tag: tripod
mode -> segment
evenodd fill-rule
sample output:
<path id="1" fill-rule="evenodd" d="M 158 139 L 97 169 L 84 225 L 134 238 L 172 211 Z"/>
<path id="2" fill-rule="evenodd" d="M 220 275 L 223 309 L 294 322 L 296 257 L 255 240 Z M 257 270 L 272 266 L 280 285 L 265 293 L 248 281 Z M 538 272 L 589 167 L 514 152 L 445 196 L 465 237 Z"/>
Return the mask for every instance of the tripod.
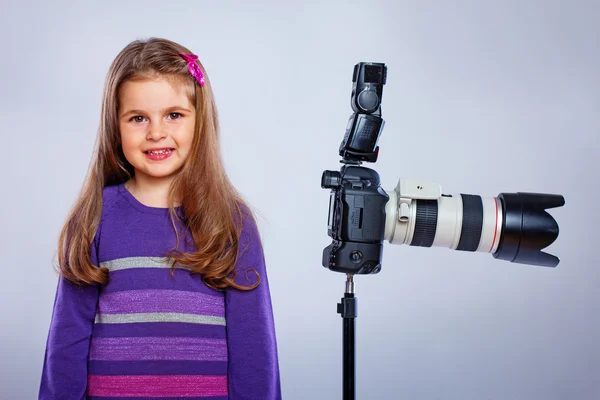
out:
<path id="1" fill-rule="evenodd" d="M 343 320 L 343 400 L 355 400 L 355 319 L 357 316 L 357 300 L 354 294 L 354 283 L 352 274 L 347 274 L 346 287 L 344 296 L 337 305 L 337 311 L 341 316 Z"/>

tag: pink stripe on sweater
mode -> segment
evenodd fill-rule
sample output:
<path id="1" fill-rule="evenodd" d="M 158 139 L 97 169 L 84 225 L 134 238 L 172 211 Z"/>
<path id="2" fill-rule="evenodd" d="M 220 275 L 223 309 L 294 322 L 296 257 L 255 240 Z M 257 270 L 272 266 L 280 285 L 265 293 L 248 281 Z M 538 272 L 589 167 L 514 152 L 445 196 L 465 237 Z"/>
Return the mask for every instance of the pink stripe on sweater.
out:
<path id="1" fill-rule="evenodd" d="M 132 375 L 128 376 L 116 376 L 88 375 L 88 396 L 123 397 L 193 397 L 226 396 L 228 393 L 226 376 L 188 375 L 173 375 L 145 376 Z"/>

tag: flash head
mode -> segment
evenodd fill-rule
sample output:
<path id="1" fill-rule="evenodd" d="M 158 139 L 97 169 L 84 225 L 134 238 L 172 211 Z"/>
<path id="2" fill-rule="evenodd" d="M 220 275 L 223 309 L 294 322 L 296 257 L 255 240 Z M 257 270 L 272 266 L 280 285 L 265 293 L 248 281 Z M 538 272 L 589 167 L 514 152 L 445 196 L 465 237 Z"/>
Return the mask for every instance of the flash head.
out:
<path id="1" fill-rule="evenodd" d="M 379 148 L 377 144 L 385 123 L 381 116 L 381 106 L 383 90 L 387 77 L 387 68 L 384 63 L 360 62 L 355 65 L 352 78 L 353 86 L 351 94 L 351 106 L 354 112 L 350 117 L 347 124 L 344 138 L 340 144 L 339 151 L 343 163 L 356 164 L 363 162 L 377 162 Z"/>
<path id="2" fill-rule="evenodd" d="M 381 104 L 383 88 L 386 82 L 387 76 L 387 67 L 382 63 L 377 63 L 361 62 L 355 65 L 353 75 L 353 87 L 351 99 L 351 105 L 354 112 L 369 114 L 377 112 Z"/>

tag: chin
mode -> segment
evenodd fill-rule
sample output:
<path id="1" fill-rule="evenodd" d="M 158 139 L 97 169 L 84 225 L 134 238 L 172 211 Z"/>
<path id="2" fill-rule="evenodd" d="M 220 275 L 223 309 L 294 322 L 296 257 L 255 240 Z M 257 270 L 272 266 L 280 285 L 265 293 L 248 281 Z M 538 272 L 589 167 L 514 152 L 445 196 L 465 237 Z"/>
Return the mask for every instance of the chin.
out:
<path id="1" fill-rule="evenodd" d="M 135 173 L 138 174 L 144 175 L 152 179 L 165 179 L 174 177 L 178 172 L 179 170 L 175 169 L 163 170 L 165 171 L 149 170 L 140 169 Z"/>
<path id="2" fill-rule="evenodd" d="M 171 178 L 177 175 L 178 174 L 174 171 L 172 172 L 159 173 L 147 174 L 150 177 L 157 179 L 162 179 Z"/>

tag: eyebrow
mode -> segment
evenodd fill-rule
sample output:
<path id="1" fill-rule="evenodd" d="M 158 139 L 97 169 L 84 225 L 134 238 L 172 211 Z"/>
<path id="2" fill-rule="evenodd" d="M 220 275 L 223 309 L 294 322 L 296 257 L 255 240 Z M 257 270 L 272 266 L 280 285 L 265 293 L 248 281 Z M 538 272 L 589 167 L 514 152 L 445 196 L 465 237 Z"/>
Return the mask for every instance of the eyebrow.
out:
<path id="1" fill-rule="evenodd" d="M 190 113 L 191 113 L 191 110 L 181 106 L 170 106 L 172 107 L 165 108 L 159 111 L 162 113 L 167 113 L 175 111 L 184 111 Z M 137 109 L 133 109 L 127 111 L 120 116 L 121 118 L 125 117 L 129 115 L 140 114 L 144 114 L 146 113 L 142 110 Z"/>

